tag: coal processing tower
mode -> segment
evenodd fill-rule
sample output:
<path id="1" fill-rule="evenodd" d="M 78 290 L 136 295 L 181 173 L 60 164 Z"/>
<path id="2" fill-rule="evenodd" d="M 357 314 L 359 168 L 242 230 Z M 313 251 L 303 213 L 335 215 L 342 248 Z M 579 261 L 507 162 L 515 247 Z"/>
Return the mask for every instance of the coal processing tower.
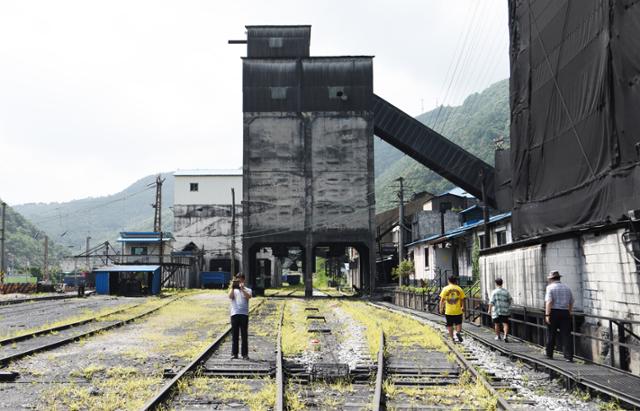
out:
<path id="1" fill-rule="evenodd" d="M 310 296 L 316 255 L 345 256 L 347 246 L 357 250 L 361 276 L 353 281 L 356 287 L 370 290 L 374 281 L 374 182 L 373 167 L 372 56 L 309 57 L 311 26 L 247 26 L 247 57 L 243 59 L 243 106 L 244 118 L 243 271 L 253 277 L 251 282 L 260 286 L 256 256 L 263 249 L 270 248 L 274 256 L 282 259 L 298 254 L 304 274 L 305 294 Z"/>

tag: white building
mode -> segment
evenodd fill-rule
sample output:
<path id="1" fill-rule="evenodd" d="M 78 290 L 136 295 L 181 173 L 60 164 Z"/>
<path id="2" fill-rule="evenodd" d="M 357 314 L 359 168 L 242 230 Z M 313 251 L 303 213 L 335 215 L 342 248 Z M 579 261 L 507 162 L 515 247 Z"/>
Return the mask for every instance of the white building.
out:
<path id="1" fill-rule="evenodd" d="M 174 236 L 175 240 L 174 249 L 178 251 L 191 251 L 196 250 L 202 254 L 203 258 L 200 271 L 229 271 L 231 258 L 232 220 L 232 188 L 235 193 L 235 210 L 236 218 L 235 227 L 236 251 L 235 256 L 237 272 L 241 266 L 241 237 L 242 231 L 241 216 L 242 209 L 241 204 L 243 193 L 243 175 L 241 169 L 225 170 L 179 170 L 174 173 L 175 181 L 174 186 Z"/>
<path id="2" fill-rule="evenodd" d="M 484 223 L 474 211 L 479 211 L 479 207 L 475 206 L 461 212 L 461 214 L 472 214 L 468 220 L 463 216 L 464 225 L 448 230 L 443 234 L 435 234 L 415 241 L 407 245 L 408 254 L 413 257 L 415 269 L 415 280 L 422 280 L 426 282 L 436 281 L 445 284 L 447 277 L 452 274 L 461 277 L 466 277 L 470 280 L 473 275 L 472 270 L 472 257 L 474 241 L 483 245 Z M 510 213 L 492 216 L 489 221 L 489 229 L 492 246 L 501 246 L 512 243 Z"/>

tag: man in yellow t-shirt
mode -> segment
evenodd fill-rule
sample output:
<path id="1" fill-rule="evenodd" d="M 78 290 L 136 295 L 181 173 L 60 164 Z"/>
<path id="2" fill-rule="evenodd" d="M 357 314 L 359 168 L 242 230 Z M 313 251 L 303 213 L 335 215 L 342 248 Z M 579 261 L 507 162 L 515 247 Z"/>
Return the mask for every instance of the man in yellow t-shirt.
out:
<path id="1" fill-rule="evenodd" d="M 445 314 L 447 329 L 450 337 L 454 342 L 456 341 L 453 336 L 453 327 L 455 324 L 457 341 L 462 343 L 462 336 L 461 336 L 465 294 L 461 287 L 457 285 L 458 279 L 455 275 L 448 278 L 448 285 L 441 290 L 440 297 L 440 312 Z"/>

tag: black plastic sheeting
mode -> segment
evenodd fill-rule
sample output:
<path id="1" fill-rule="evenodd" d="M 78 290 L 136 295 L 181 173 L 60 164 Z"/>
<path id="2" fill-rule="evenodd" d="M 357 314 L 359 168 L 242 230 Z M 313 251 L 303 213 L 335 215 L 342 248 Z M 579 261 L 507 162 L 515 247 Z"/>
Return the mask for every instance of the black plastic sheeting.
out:
<path id="1" fill-rule="evenodd" d="M 484 180 L 486 191 L 486 199 L 488 204 L 495 206 L 494 187 L 494 168 L 409 115 L 405 113 L 377 95 L 374 95 L 374 133 L 379 137 L 443 177 L 457 185 L 478 198 L 482 199 L 482 185 Z"/>
<path id="2" fill-rule="evenodd" d="M 351 111 L 371 111 L 373 91 L 373 67 L 372 56 L 345 56 L 343 57 L 313 57 L 297 59 L 253 59 L 247 58 L 243 60 L 243 112 L 254 112 Z"/>
<path id="3" fill-rule="evenodd" d="M 251 58 L 285 58 L 308 57 L 310 53 L 310 36 L 311 26 L 246 26 L 247 32 L 247 56 Z"/>
<path id="4" fill-rule="evenodd" d="M 509 4 L 511 44 L 511 151 L 513 202 L 513 235 L 519 239 L 616 222 L 626 219 L 629 210 L 640 207 L 640 0 L 511 0 Z"/>

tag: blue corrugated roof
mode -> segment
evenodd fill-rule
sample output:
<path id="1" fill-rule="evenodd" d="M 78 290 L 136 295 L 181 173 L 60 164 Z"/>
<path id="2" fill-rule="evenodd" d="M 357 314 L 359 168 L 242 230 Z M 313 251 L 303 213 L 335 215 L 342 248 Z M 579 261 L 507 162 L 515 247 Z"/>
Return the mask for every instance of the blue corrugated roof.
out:
<path id="1" fill-rule="evenodd" d="M 117 266 L 108 266 L 104 267 L 94 268 L 93 272 L 152 272 L 157 270 L 161 267 L 158 265 L 119 265 Z"/>
<path id="2" fill-rule="evenodd" d="M 476 222 L 465 225 L 446 232 L 444 235 L 438 234 L 407 244 L 407 247 L 418 244 L 429 242 L 440 239 L 444 240 L 461 236 L 466 232 L 472 229 L 484 224 L 484 220 L 481 220 Z M 489 224 L 500 221 L 507 218 L 511 216 L 511 211 L 506 213 L 500 214 L 490 217 Z"/>

